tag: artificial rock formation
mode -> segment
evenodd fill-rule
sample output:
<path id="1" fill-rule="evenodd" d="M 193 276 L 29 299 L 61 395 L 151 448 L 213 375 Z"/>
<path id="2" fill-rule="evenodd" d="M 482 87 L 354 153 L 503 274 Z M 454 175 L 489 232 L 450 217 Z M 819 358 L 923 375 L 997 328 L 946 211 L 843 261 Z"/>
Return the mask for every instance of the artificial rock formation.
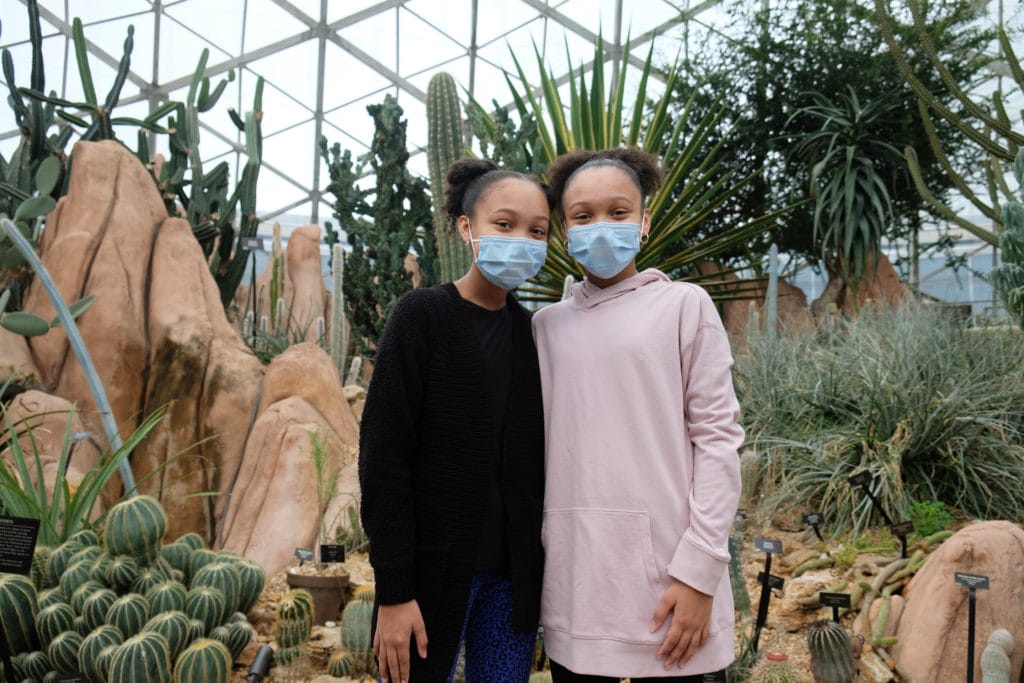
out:
<path id="1" fill-rule="evenodd" d="M 907 587 L 905 606 L 896 631 L 898 642 L 892 651 L 898 665 L 918 683 L 960 683 L 965 680 L 968 625 L 968 590 L 954 583 L 955 572 L 989 576 L 991 590 L 978 590 L 976 603 L 975 680 L 981 680 L 981 672 L 977 665 L 989 634 L 997 628 L 1007 629 L 1018 643 L 1024 642 L 1024 549 L 1024 529 L 1007 521 L 977 522 L 961 530 L 947 540 L 932 554 Z M 1009 681 L 1020 681 L 1024 663 L 1024 648 L 1017 648 L 1011 657 L 1012 669 Z"/>
<path id="2" fill-rule="evenodd" d="M 850 287 L 840 277 L 832 276 L 821 295 L 810 305 L 816 319 L 820 319 L 831 313 L 841 313 L 851 317 L 856 317 L 861 309 L 868 304 L 877 307 L 896 307 L 908 300 L 910 296 L 909 290 L 885 254 L 881 252 L 877 265 L 871 277 L 866 278 L 855 288 Z M 871 273 L 873 259 L 869 258 L 865 267 L 867 273 Z"/>
<path id="3" fill-rule="evenodd" d="M 123 438 L 132 432 L 145 416 L 164 408 L 166 416 L 130 458 L 136 480 L 155 472 L 139 488 L 157 496 L 169 511 L 169 537 L 191 530 L 235 547 L 246 547 L 247 541 L 226 537 L 221 522 L 232 491 L 246 466 L 252 425 L 268 407 L 260 401 L 265 369 L 227 320 L 208 265 L 186 221 L 168 216 L 151 177 L 135 156 L 117 142 L 77 143 L 74 149 L 75 166 L 68 193 L 48 217 L 38 251 L 67 302 L 95 294 L 96 302 L 77 322 L 104 387 Z M 104 435 L 83 375 L 60 328 L 28 342 L 42 387 L 79 405 L 86 429 Z M 338 410 L 322 413 L 335 452 L 355 443 L 348 404 L 342 397 Z M 292 385 L 299 394 L 310 380 L 306 366 L 294 377 L 274 375 L 272 384 L 278 403 L 285 401 Z M 25 296 L 24 308 L 50 320 L 55 312 L 41 287 L 35 282 Z M 269 509 L 285 510 L 292 505 L 313 505 L 308 498 L 259 501 Z M 282 424 L 309 424 L 305 416 L 284 416 Z M 322 373 L 321 381 L 328 386 L 338 373 Z M 331 392 L 322 385 L 316 389 L 327 396 Z"/>

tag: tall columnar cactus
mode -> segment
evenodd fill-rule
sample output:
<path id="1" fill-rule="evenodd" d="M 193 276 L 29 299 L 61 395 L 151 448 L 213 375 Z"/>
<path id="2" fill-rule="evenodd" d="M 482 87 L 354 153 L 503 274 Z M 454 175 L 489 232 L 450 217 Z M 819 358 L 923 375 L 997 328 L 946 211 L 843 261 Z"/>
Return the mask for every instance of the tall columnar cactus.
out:
<path id="1" fill-rule="evenodd" d="M 728 547 L 730 558 L 728 567 L 729 575 L 735 607 L 745 618 L 752 615 L 750 598 L 743 573 L 740 544 L 735 536 L 730 535 L 728 539 Z"/>
<path id="2" fill-rule="evenodd" d="M 48 567 L 49 559 L 53 551 L 51 546 L 40 545 L 35 548 L 29 575 L 31 580 L 38 592 L 55 585 L 55 581 L 50 576 Z"/>
<path id="3" fill-rule="evenodd" d="M 332 248 L 331 268 L 332 272 L 332 288 L 331 311 L 330 339 L 329 341 L 331 358 L 338 372 L 339 380 L 344 380 L 345 364 L 349 341 L 347 330 L 343 287 L 344 279 L 344 250 L 340 244 L 335 244 Z"/>
<path id="4" fill-rule="evenodd" d="M 1010 657 L 1014 648 L 1014 639 L 1011 633 L 1004 629 L 997 629 L 990 634 L 987 644 L 981 656 L 980 662 L 982 673 L 982 683 L 1010 683 L 1010 679 L 1012 668 Z"/>
<path id="5" fill-rule="evenodd" d="M 6 642 L 8 652 L 13 653 L 29 652 L 38 649 L 38 640 L 35 621 L 38 609 L 35 589 L 30 579 L 20 575 L 0 574 L 0 635 Z"/>
<path id="6" fill-rule="evenodd" d="M 166 514 L 158 501 L 150 496 L 140 495 L 120 502 L 108 510 L 104 532 L 104 542 L 109 552 L 114 555 L 131 555 L 147 566 L 159 555 L 160 545 L 166 532 L 167 520 Z"/>
<path id="7" fill-rule="evenodd" d="M 163 636 L 167 642 L 169 656 L 172 661 L 176 659 L 178 655 L 190 643 L 189 630 L 190 620 L 183 611 L 165 611 L 154 615 L 145 625 L 141 631 L 146 632 L 154 632 Z"/>
<path id="8" fill-rule="evenodd" d="M 817 621 L 808 628 L 807 640 L 811 661 L 812 672 L 817 683 L 853 683 L 856 676 L 856 665 L 853 655 L 849 634 L 840 624 L 830 621 Z"/>
<path id="9" fill-rule="evenodd" d="M 110 683 L 169 683 L 171 667 L 166 640 L 156 632 L 144 631 L 124 641 L 116 650 L 111 661 L 108 679 Z"/>
<path id="10" fill-rule="evenodd" d="M 107 648 L 120 646 L 123 641 L 123 636 L 117 628 L 109 625 L 104 625 L 94 630 L 84 638 L 78 653 L 78 670 L 82 672 L 91 683 L 106 683 L 107 670 L 103 670 L 100 665 L 101 661 L 100 653 Z"/>
<path id="11" fill-rule="evenodd" d="M 78 632 L 68 630 L 61 633 L 51 641 L 46 650 L 48 658 L 54 670 L 61 673 L 72 673 L 77 671 L 78 665 L 78 655 L 83 643 L 83 638 Z"/>
<path id="12" fill-rule="evenodd" d="M 430 185 L 433 202 L 433 219 L 439 267 L 439 277 L 442 282 L 454 281 L 466 273 L 472 262 L 472 252 L 463 242 L 453 222 L 446 215 L 443 209 L 447 170 L 452 163 L 463 156 L 462 119 L 456 84 L 452 76 L 444 72 L 439 72 L 432 77 L 428 84 L 427 97 L 428 140 L 427 151 Z"/>
<path id="13" fill-rule="evenodd" d="M 293 589 L 286 594 L 278 605 L 278 630 L 275 638 L 278 645 L 276 660 L 286 666 L 299 665 L 304 657 L 314 617 L 313 600 L 309 592 L 301 589 Z"/>
<path id="14" fill-rule="evenodd" d="M 232 659 L 226 647 L 221 643 L 212 639 L 202 639 L 193 643 L 178 656 L 174 668 L 174 683 L 227 683 L 230 679 Z"/>
<path id="15" fill-rule="evenodd" d="M 1000 237 L 1002 264 L 993 268 L 990 274 L 990 282 L 1006 307 L 1007 311 L 1022 328 L 1024 328 L 1024 204 L 1014 201 L 1010 201 L 1002 206 L 1003 231 Z M 1024 187 L 1024 146 L 1017 153 L 1014 167 L 1014 171 L 1020 187 Z"/>

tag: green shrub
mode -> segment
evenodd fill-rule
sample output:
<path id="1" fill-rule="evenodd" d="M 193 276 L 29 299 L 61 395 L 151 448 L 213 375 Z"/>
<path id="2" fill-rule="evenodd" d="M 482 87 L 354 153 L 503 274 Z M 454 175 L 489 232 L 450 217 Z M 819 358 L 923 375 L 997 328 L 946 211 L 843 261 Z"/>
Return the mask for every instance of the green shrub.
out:
<path id="1" fill-rule="evenodd" d="M 752 335 L 745 350 L 736 354 L 735 379 L 749 448 L 755 453 L 744 461 L 745 491 L 762 510 L 814 507 L 827 511 L 834 532 L 863 528 L 875 514 L 861 490 L 851 487 L 846 478 L 865 469 L 875 477 L 874 492 L 893 518 L 906 518 L 914 501 L 939 501 L 957 513 L 984 518 L 1020 519 L 1024 514 L 1024 489 L 1018 485 L 1024 472 L 1024 349 L 1020 336 L 1006 330 L 971 329 L 936 308 L 909 305 L 897 310 L 863 313 L 859 319 L 816 337 L 808 335 Z"/>

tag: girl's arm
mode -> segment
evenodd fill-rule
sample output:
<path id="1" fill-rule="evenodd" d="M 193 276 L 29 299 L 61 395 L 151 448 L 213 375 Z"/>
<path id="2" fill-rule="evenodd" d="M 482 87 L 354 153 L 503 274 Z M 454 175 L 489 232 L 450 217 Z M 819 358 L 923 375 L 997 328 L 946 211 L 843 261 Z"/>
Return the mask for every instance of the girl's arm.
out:
<path id="1" fill-rule="evenodd" d="M 382 606 L 414 600 L 414 473 L 418 436 L 417 431 L 430 359 L 430 313 L 425 291 L 409 292 L 398 301 L 390 317 L 377 349 L 372 377 L 361 421 L 359 467 L 362 524 L 370 540 L 370 561 L 375 571 L 377 599 Z"/>

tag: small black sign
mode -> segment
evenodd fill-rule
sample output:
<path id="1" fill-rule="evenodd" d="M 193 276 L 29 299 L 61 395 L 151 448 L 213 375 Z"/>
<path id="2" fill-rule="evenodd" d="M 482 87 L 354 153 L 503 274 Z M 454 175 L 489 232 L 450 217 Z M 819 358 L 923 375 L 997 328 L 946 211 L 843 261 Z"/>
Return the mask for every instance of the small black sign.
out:
<path id="1" fill-rule="evenodd" d="M 871 484 L 873 477 L 869 471 L 862 471 L 848 478 L 849 483 L 854 486 L 867 486 Z"/>
<path id="2" fill-rule="evenodd" d="M 312 549 L 302 548 L 295 548 L 294 556 L 302 562 L 311 561 L 314 559 L 314 554 Z"/>
<path id="3" fill-rule="evenodd" d="M 242 249 L 253 251 L 264 251 L 264 243 L 263 238 L 257 237 L 244 237 L 240 239 L 240 245 Z"/>
<path id="4" fill-rule="evenodd" d="M 344 563 L 346 558 L 345 555 L 345 546 L 338 544 L 320 544 L 320 561 L 324 563 Z"/>
<path id="5" fill-rule="evenodd" d="M 775 575 L 768 575 L 768 586 L 773 589 L 782 590 L 784 586 L 784 579 Z M 760 584 L 764 582 L 764 571 L 758 573 L 757 582 Z"/>
<path id="6" fill-rule="evenodd" d="M 904 520 L 893 524 L 889 527 L 891 532 L 894 536 L 901 537 L 908 536 L 915 531 L 915 528 L 913 522 L 909 520 Z"/>
<path id="7" fill-rule="evenodd" d="M 781 554 L 783 551 L 783 545 L 781 541 L 772 539 L 756 538 L 754 542 L 755 551 L 760 552 L 776 554 Z"/>
<path id="8" fill-rule="evenodd" d="M 981 575 L 977 575 L 955 572 L 955 584 L 968 588 L 981 589 L 990 589 L 989 577 Z"/>
<path id="9" fill-rule="evenodd" d="M 851 608 L 851 595 L 847 593 L 835 593 L 821 592 L 819 595 L 821 605 L 829 607 Z"/>
<path id="10" fill-rule="evenodd" d="M 726 683 L 727 680 L 725 670 L 716 672 L 703 674 L 701 679 L 703 683 Z"/>
<path id="11" fill-rule="evenodd" d="M 88 681 L 84 674 L 74 672 L 70 673 L 60 673 L 54 680 L 60 683 L 88 683 Z"/>
<path id="12" fill-rule="evenodd" d="M 824 520 L 822 513 L 814 512 L 816 513 L 803 514 L 803 524 L 813 526 L 818 526 L 822 524 Z"/>
<path id="13" fill-rule="evenodd" d="M 30 571 L 40 524 L 39 519 L 0 516 L 0 572 L 28 575 Z"/>

